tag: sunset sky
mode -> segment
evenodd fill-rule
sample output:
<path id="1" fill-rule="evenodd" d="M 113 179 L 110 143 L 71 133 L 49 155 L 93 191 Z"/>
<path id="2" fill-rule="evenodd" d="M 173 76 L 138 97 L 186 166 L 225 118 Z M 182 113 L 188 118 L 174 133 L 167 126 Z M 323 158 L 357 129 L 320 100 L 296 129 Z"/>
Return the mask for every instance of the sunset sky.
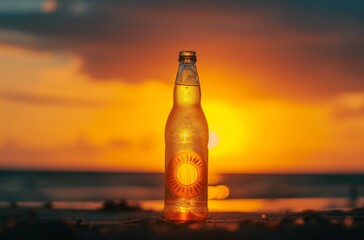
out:
<path id="1" fill-rule="evenodd" d="M 178 51 L 183 50 L 196 50 L 197 64 L 202 90 L 202 103 L 212 134 L 218 138 L 217 145 L 209 150 L 209 168 L 211 172 L 264 173 L 364 172 L 364 2 L 352 0 L 342 1 L 270 1 L 182 1 L 46 0 L 8 0 L 0 2 L 0 169 L 30 169 L 162 172 L 164 167 L 164 126 L 172 104 L 173 86 L 178 65 Z"/>

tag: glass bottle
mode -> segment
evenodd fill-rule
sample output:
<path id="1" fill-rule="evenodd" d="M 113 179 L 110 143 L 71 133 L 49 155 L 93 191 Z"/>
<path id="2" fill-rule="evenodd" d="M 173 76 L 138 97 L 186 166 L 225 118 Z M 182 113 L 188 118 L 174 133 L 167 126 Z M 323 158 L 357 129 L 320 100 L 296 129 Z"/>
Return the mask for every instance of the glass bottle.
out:
<path id="1" fill-rule="evenodd" d="M 208 215 L 207 200 L 208 157 L 208 128 L 207 121 L 201 106 L 201 96 L 200 85 L 196 65 L 196 53 L 193 51 L 181 51 L 179 55 L 179 66 L 174 87 L 173 102 L 173 106 L 168 118 L 165 129 L 165 195 L 164 216 L 166 220 L 173 221 L 202 221 L 206 220 Z"/>

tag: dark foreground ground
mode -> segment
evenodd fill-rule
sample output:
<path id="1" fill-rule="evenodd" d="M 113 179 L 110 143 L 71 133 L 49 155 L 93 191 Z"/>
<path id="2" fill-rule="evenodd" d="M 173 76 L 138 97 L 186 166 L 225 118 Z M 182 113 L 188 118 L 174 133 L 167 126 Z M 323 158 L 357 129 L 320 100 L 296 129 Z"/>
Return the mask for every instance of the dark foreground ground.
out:
<path id="1" fill-rule="evenodd" d="M 233 239 L 242 239 L 246 240 L 263 239 L 267 240 L 276 239 L 293 239 L 297 240 L 304 239 L 327 239 L 334 240 L 339 239 L 364 240 L 364 209 L 356 209 L 349 211 L 308 211 L 296 213 L 281 213 L 273 214 L 251 213 L 211 213 L 208 221 L 201 223 L 168 223 L 163 220 L 162 213 L 158 212 L 143 211 L 136 209 L 130 209 L 126 210 L 109 208 L 102 210 L 69 210 L 53 209 L 46 206 L 46 208 L 30 208 L 8 207 L 0 208 L 0 239 L 71 239 L 155 239 L 220 239 L 224 240 Z"/>

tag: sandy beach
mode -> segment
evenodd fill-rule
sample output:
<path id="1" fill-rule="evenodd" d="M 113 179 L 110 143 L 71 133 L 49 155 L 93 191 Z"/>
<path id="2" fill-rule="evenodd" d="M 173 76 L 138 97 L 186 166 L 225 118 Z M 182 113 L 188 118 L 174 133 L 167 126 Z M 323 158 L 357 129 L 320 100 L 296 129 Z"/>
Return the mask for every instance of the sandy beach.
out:
<path id="1" fill-rule="evenodd" d="M 348 211 L 333 210 L 329 211 L 311 211 L 276 213 L 266 214 L 255 212 L 245 213 L 223 212 L 210 213 L 209 218 L 206 222 L 196 223 L 172 223 L 164 221 L 162 212 L 146 211 L 134 209 L 114 210 L 109 209 L 97 210 L 73 210 L 45 208 L 13 207 L 0 207 L 0 239 L 267 239 L 352 239 L 364 239 L 364 209 L 356 209 Z"/>
<path id="2" fill-rule="evenodd" d="M 229 186 L 231 198 L 220 200 L 209 200 L 209 217 L 206 222 L 194 223 L 176 223 L 166 222 L 163 217 L 163 174 L 133 173 L 62 172 L 40 172 L 0 171 L 0 239 L 149 239 L 279 239 L 341 239 L 364 239 L 364 199 L 361 193 L 364 180 L 363 175 L 329 175 L 325 174 L 309 175 L 239 175 L 226 174 L 215 184 Z M 105 200 L 106 199 L 125 199 L 123 200 Z"/>

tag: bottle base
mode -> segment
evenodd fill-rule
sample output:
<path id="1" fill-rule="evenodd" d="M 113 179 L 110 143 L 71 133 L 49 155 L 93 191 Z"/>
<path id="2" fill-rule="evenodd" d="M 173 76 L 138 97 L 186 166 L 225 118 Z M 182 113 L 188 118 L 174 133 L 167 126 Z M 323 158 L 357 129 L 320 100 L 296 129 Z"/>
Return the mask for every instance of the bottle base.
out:
<path id="1" fill-rule="evenodd" d="M 205 210 L 196 211 L 192 211 L 182 210 L 182 211 L 178 209 L 179 210 L 171 211 L 164 211 L 164 216 L 165 220 L 173 222 L 182 222 L 180 223 L 187 222 L 201 222 L 206 221 L 208 217 L 208 213 L 207 209 Z"/>

